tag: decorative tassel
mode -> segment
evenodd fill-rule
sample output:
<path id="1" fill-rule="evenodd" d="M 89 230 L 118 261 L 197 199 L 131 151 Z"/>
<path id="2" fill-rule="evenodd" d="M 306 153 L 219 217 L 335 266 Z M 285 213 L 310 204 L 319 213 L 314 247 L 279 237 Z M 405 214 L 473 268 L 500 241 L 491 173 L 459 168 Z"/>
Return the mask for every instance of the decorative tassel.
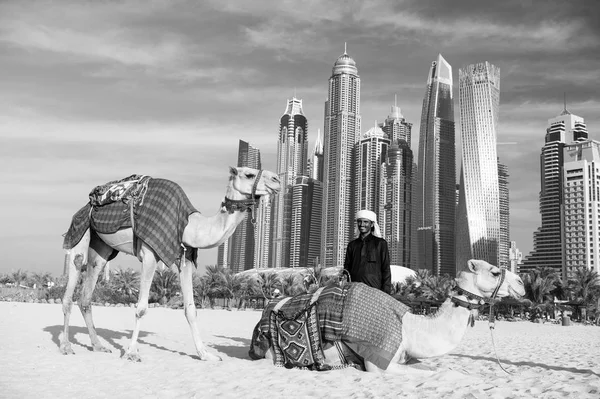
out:
<path id="1" fill-rule="evenodd" d="M 475 322 L 475 318 L 473 312 L 470 312 L 469 316 L 468 325 L 471 325 L 469 326 L 474 327 Z"/>

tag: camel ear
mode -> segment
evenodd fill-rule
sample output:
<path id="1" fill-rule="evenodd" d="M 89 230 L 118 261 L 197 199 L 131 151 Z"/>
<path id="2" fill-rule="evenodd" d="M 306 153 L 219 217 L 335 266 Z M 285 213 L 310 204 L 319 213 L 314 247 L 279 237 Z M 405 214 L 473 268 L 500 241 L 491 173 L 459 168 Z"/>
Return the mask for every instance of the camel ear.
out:
<path id="1" fill-rule="evenodd" d="M 232 176 L 236 176 L 238 175 L 238 171 L 237 168 L 231 167 L 230 165 L 229 169 L 230 167 L 230 173 Z"/>
<path id="2" fill-rule="evenodd" d="M 469 270 L 473 273 L 477 273 L 478 271 L 478 261 L 474 259 L 469 259 L 471 260 L 467 261 L 467 266 Z"/>

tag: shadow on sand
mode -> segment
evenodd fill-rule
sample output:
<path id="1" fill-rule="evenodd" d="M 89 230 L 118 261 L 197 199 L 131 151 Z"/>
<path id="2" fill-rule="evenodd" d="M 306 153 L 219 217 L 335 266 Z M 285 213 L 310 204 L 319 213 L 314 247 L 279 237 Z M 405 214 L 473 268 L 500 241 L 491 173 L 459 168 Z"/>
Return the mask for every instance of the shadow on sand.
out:
<path id="1" fill-rule="evenodd" d="M 220 352 L 225 354 L 230 357 L 245 360 L 252 360 L 248 354 L 250 348 L 250 344 L 251 340 L 245 338 L 224 336 L 220 336 L 214 335 L 218 338 L 223 338 L 234 341 L 239 342 L 243 344 L 243 346 L 235 345 L 218 345 L 214 344 L 210 346 Z"/>
<path id="2" fill-rule="evenodd" d="M 591 374 L 600 377 L 600 375 L 592 370 L 588 369 L 579 369 L 571 367 L 566 367 L 549 365 L 542 363 L 538 363 L 530 361 L 512 361 L 504 359 L 500 359 L 500 361 L 503 365 L 510 364 L 508 365 L 521 366 L 538 367 L 549 370 L 570 372 L 580 374 Z M 494 363 L 498 363 L 495 357 L 476 356 L 460 354 L 449 354 L 448 356 L 467 358 L 475 360 L 484 360 L 493 362 Z"/>
<path id="3" fill-rule="evenodd" d="M 104 339 L 112 348 L 108 349 L 116 349 L 120 351 L 120 355 L 123 356 L 127 347 L 117 343 L 118 340 L 126 339 L 128 346 L 133 332 L 132 330 L 118 331 L 102 328 L 95 328 L 99 338 Z M 187 356 L 196 360 L 200 360 L 199 356 L 180 351 L 173 350 L 143 339 L 156 334 L 145 331 L 140 331 L 138 338 L 139 345 L 146 345 L 154 348 L 183 356 Z M 71 343 L 85 348 L 90 351 L 94 351 L 91 345 L 86 345 L 74 337 L 78 334 L 82 334 L 88 336 L 88 327 L 70 326 L 69 331 Z M 50 333 L 53 342 L 60 348 L 60 335 L 62 334 L 64 325 L 55 325 L 43 328 L 43 331 Z M 239 358 L 248 358 L 246 348 L 240 348 L 244 350 L 245 356 Z M 224 350 L 223 352 L 233 357 L 239 357 Z M 223 348 L 233 348 L 241 349 L 238 347 L 229 347 L 225 346 Z M 245 340 L 249 348 L 250 340 Z M 215 350 L 220 350 L 218 346 L 213 346 Z M 190 343 L 193 349 L 193 343 L 190 336 Z"/>

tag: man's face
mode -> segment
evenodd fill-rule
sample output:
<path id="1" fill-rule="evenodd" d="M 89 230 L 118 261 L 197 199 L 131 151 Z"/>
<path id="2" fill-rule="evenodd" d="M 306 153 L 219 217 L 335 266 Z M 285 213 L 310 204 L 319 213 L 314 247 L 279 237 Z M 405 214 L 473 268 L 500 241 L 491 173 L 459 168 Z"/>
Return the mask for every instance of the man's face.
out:
<path id="1" fill-rule="evenodd" d="M 370 232 L 373 224 L 373 222 L 367 219 L 357 219 L 357 223 L 358 229 L 361 234 L 363 234 L 367 232 Z"/>

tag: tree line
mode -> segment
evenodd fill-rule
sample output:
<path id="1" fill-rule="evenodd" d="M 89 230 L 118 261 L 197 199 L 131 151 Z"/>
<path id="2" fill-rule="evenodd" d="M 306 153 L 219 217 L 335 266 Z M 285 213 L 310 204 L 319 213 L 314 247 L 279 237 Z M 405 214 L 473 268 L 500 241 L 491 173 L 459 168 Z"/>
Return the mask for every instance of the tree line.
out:
<path id="1" fill-rule="evenodd" d="M 260 307 L 269 299 L 277 295 L 290 296 L 313 291 L 318 287 L 339 283 L 338 276 L 325 275 L 320 268 L 313 269 L 309 275 L 294 273 L 280 274 L 273 272 L 250 274 L 245 273 L 235 274 L 229 269 L 208 265 L 205 276 L 194 276 L 193 286 L 196 305 L 200 307 L 214 307 L 217 301 L 224 307 L 244 308 L 248 306 Z M 554 318 L 558 300 L 560 308 L 566 308 L 565 300 L 569 303 L 577 317 L 583 320 L 600 317 L 599 303 L 600 299 L 600 278 L 596 270 L 578 269 L 572 278 L 565 284 L 552 268 L 541 267 L 520 275 L 524 283 L 526 292 L 524 301 L 510 304 L 524 308 L 533 320 L 547 314 Z M 414 276 L 394 285 L 392 295 L 399 300 L 412 304 L 428 302 L 437 306 L 448 297 L 455 285 L 455 279 L 448 275 L 434 276 L 427 270 L 418 270 Z M 97 303 L 120 303 L 127 305 L 137 302 L 140 278 L 140 273 L 132 268 L 111 270 L 100 276 L 92 300 Z M 34 287 L 38 290 L 30 290 L 30 297 L 39 300 L 60 300 L 64 294 L 67 280 L 66 276 L 55 278 L 49 273 L 34 273 L 18 270 L 0 276 L 0 283 L 5 287 Z M 181 294 L 178 274 L 170 269 L 155 272 L 148 302 L 175 307 L 181 304 Z M 0 290 L 0 297 L 6 300 L 12 296 L 12 300 L 19 300 L 19 289 L 8 292 L 4 288 L 4 293 Z M 75 301 L 79 298 L 81 283 L 74 294 Z"/>

